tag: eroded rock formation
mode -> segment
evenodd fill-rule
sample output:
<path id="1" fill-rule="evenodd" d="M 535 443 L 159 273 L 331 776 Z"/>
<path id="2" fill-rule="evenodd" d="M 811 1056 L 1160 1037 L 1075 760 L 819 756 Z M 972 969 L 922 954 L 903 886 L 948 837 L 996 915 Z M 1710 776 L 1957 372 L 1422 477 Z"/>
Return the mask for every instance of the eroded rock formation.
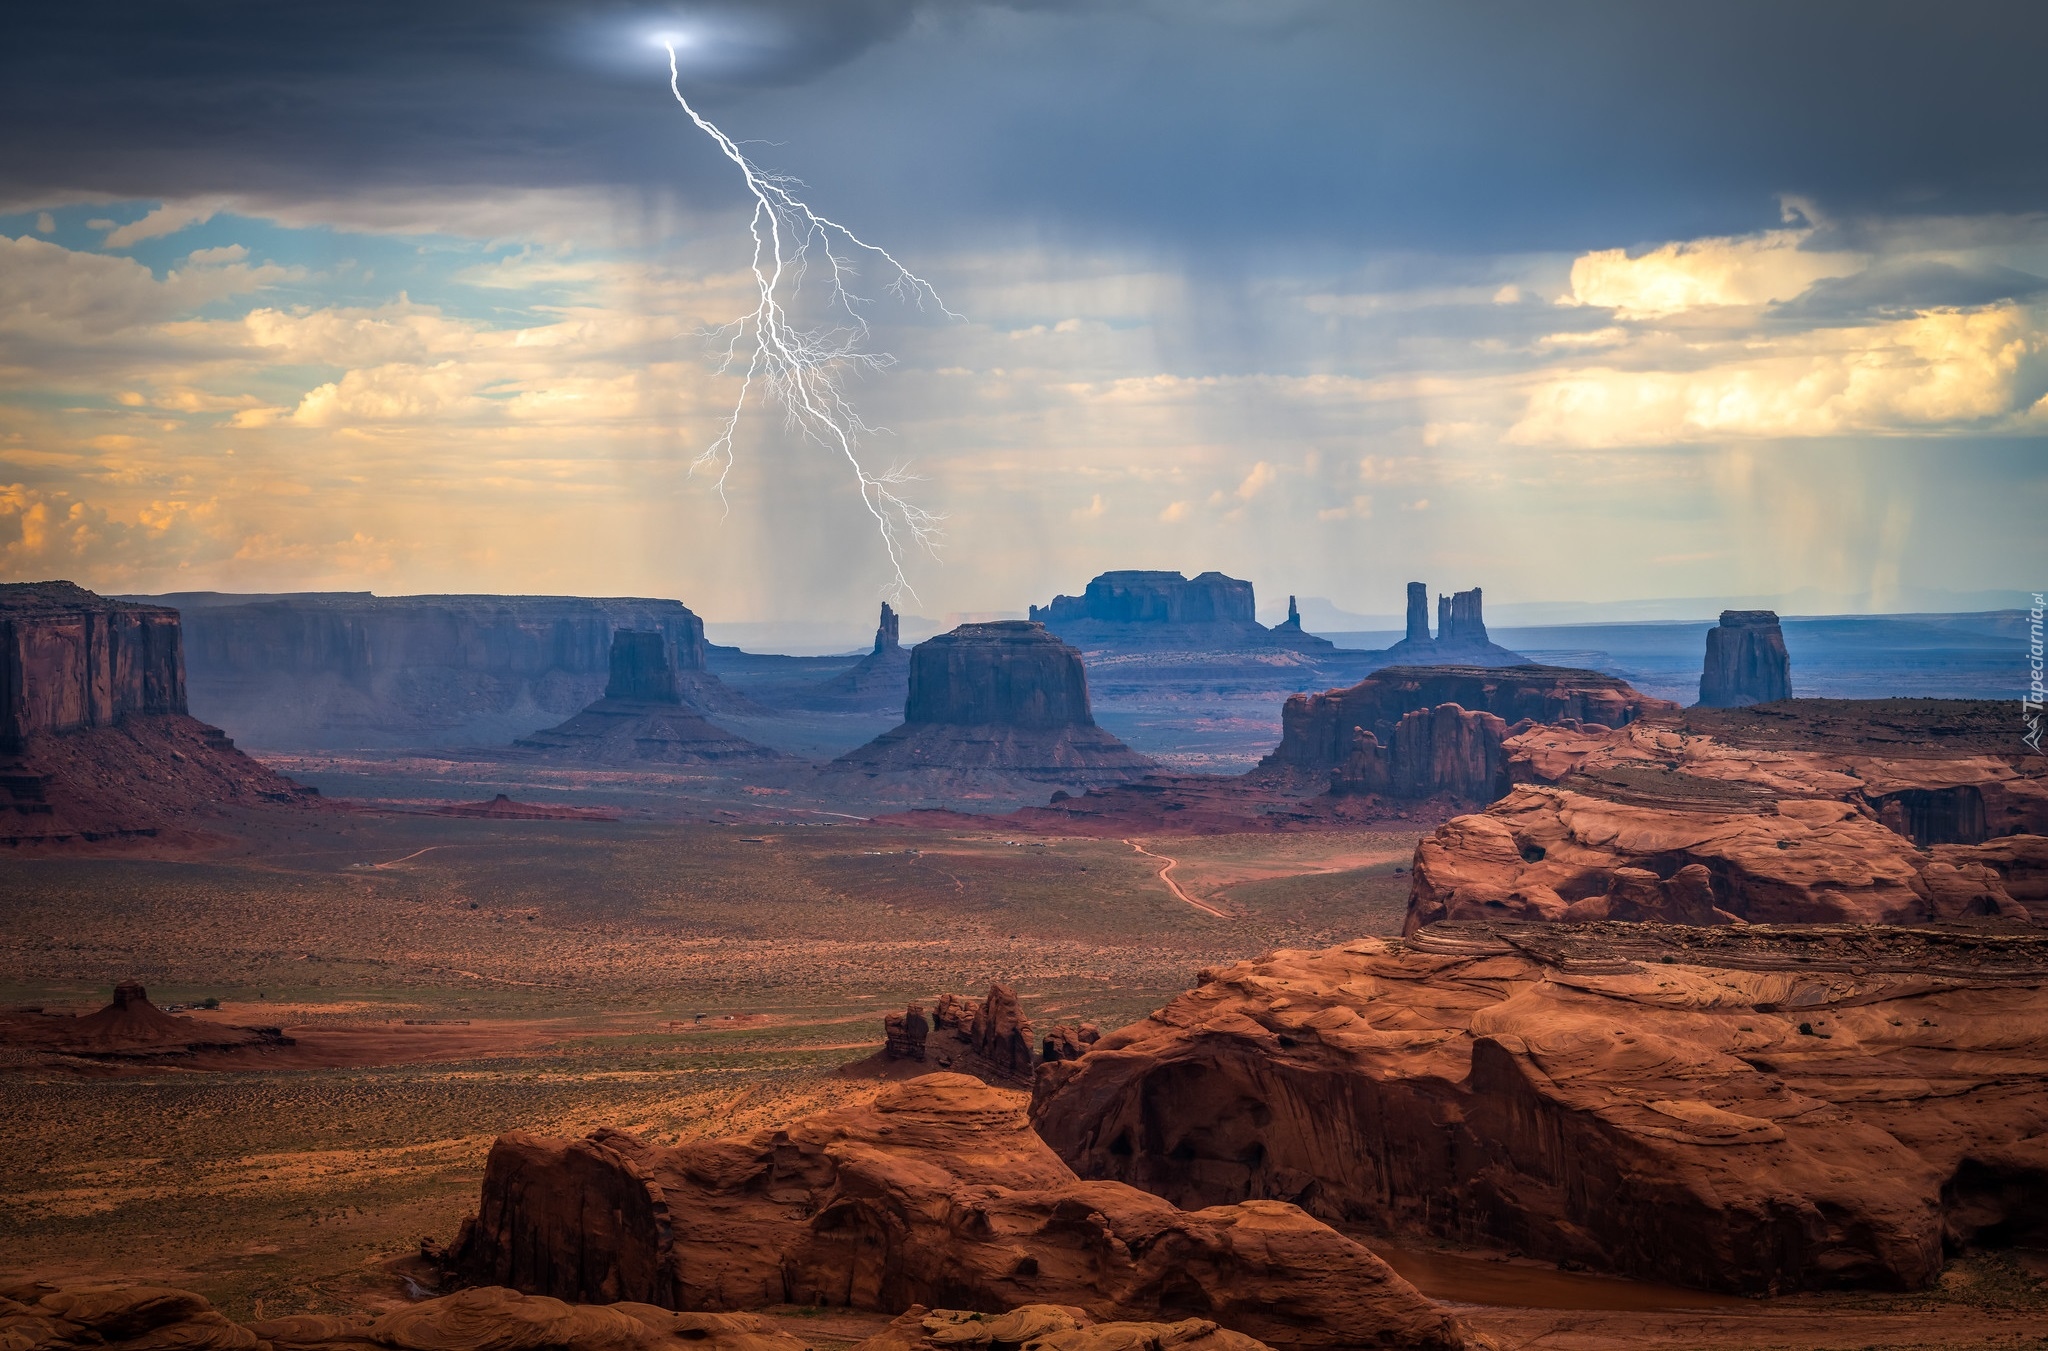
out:
<path id="1" fill-rule="evenodd" d="M 1458 666 L 1384 668 L 1348 689 L 1293 696 L 1283 706 L 1281 743 L 1262 763 L 1263 768 L 1302 771 L 1320 777 L 1340 768 L 1355 749 L 1358 729 L 1372 735 L 1383 748 L 1392 744 L 1396 726 L 1411 713 L 1452 703 L 1465 712 L 1490 714 L 1506 723 L 1557 723 L 1568 719 L 1618 727 L 1652 711 L 1677 711 L 1677 705 L 1642 694 L 1617 677 L 1576 669 L 1526 665 L 1501 668 Z"/>
<path id="2" fill-rule="evenodd" d="M 1510 731 L 1503 719 L 1486 712 L 1471 712 L 1452 702 L 1429 709 L 1418 709 L 1397 721 L 1385 746 L 1372 731 L 1354 727 L 1351 751 L 1330 775 L 1333 794 L 1375 794 L 1403 798 L 1422 798 L 1440 794 L 1483 803 L 1499 798 L 1509 787 L 1503 743 Z"/>
<path id="3" fill-rule="evenodd" d="M 877 772 L 927 769 L 1000 771 L 1057 781 L 1084 782 L 1134 778 L 1153 764 L 1094 724 L 1080 654 L 1034 622 L 1003 621 L 964 625 L 918 645 L 911 653 L 903 724 L 833 762 L 838 769 Z"/>
<path id="4" fill-rule="evenodd" d="M 498 1287 L 476 1288 L 407 1305 L 381 1315 L 298 1315 L 239 1324 L 230 1321 L 196 1293 L 163 1286 L 37 1282 L 0 1286 L 0 1346 L 31 1351 L 102 1351 L 109 1346 L 149 1351 L 360 1351 L 387 1347 L 399 1351 L 729 1351 L 803 1351 L 803 1343 L 751 1314 L 679 1313 L 644 1304 L 576 1305 Z M 1218 1343 L 1214 1351 L 1239 1351 L 1228 1343 Z"/>
<path id="5" fill-rule="evenodd" d="M 375 597 L 365 593 L 313 594 L 250 598 L 200 593 L 157 598 L 183 613 L 191 704 L 200 715 L 222 723 L 249 745 L 288 749 L 503 743 L 573 713 L 601 696 L 609 678 L 612 633 L 620 629 L 661 633 L 685 703 L 697 713 L 758 711 L 706 672 L 703 627 L 697 616 L 678 602 L 658 599 L 494 596 Z"/>
<path id="6" fill-rule="evenodd" d="M 1417 847 L 1408 930 L 1444 919 L 1660 919 L 1684 923 L 1775 922 L 1907 923 L 1992 917 L 2048 923 L 2048 766 L 2012 749 L 2002 706 L 1955 701 L 1790 701 L 1755 710 L 1660 715 L 1616 729 L 1595 726 L 1531 728 L 1504 742 L 1509 774 L 1522 785 L 1483 813 L 1452 820 Z"/>
<path id="7" fill-rule="evenodd" d="M 1738 707 L 1792 698 L 1789 657 L 1777 614 L 1771 611 L 1723 611 L 1718 626 L 1707 633 L 1705 660 L 1700 685 L 1699 706 L 1711 708 Z"/>
<path id="8" fill-rule="evenodd" d="M 1407 585 L 1405 634 L 1401 641 L 1375 655 L 1382 666 L 1428 666 L 1445 665 L 1493 667 L 1523 665 L 1527 658 L 1492 643 L 1485 629 L 1481 588 L 1438 596 L 1436 636 L 1430 631 L 1427 584 L 1413 581 Z"/>
<path id="9" fill-rule="evenodd" d="M 66 581 L 0 585 L 0 844 L 62 844 L 158 834 L 163 828 L 235 807 L 303 803 L 313 795 L 240 753 L 225 734 L 186 715 L 180 618 L 176 610 L 109 600 Z"/>
<path id="10" fill-rule="evenodd" d="M 795 1302 L 896 1312 L 918 1303 L 996 1312 L 1035 1302 L 1076 1306 L 1092 1318 L 1147 1321 L 1199 1317 L 1272 1344 L 1306 1348 L 1458 1346 L 1457 1325 L 1368 1251 L 1288 1204 L 1264 1202 L 1187 1212 L 1119 1182 L 1081 1182 L 1029 1127 L 1020 1099 L 962 1075 L 933 1074 L 890 1086 L 867 1105 L 828 1112 L 750 1137 L 659 1146 L 613 1130 L 574 1141 L 514 1132 L 499 1139 L 488 1158 L 481 1208 L 453 1252 L 467 1278 L 570 1299 L 630 1299 L 678 1309 L 721 1310 Z"/>
<path id="11" fill-rule="evenodd" d="M 1324 1217 L 1664 1281 L 1748 1293 L 1831 1287 L 1920 1288 L 1940 1275 L 1944 1244 L 2035 1243 L 2048 1236 L 2048 939 L 2030 935 L 1857 927 L 1696 929 L 1613 923 L 1582 926 L 1435 926 L 1407 941 L 1363 939 L 1324 951 L 1286 951 L 1217 972 L 1149 1019 L 1105 1036 L 1084 1058 L 1040 1069 L 1032 1113 L 1041 1134 L 1083 1175 L 1130 1182 L 1183 1207 L 1288 1199 Z"/>
<path id="12" fill-rule="evenodd" d="M 621 630 L 613 635 L 605 695 L 563 724 L 517 739 L 515 746 L 553 758 L 590 763 L 732 763 L 783 759 L 783 753 L 744 739 L 689 710 L 681 701 L 669 643 L 662 632 Z"/>
<path id="13" fill-rule="evenodd" d="M 914 1002 L 909 1004 L 904 1012 L 886 1014 L 884 1020 L 885 1040 L 884 1053 L 885 1059 L 925 1062 L 931 1027 L 922 1006 Z"/>
<path id="14" fill-rule="evenodd" d="M 1034 1303 L 997 1315 L 965 1310 L 930 1310 L 915 1304 L 881 1332 L 858 1344 L 853 1351 L 1023 1351 L 1158 1351 L 1266 1351 L 1265 1344 L 1206 1319 L 1192 1318 L 1173 1323 L 1096 1322 L 1078 1308 Z"/>
<path id="15" fill-rule="evenodd" d="M 864 711 L 886 709 L 900 714 L 906 703 L 911 658 L 900 642 L 900 617 L 886 601 L 882 603 L 872 650 L 849 669 L 805 689 L 788 700 L 790 706 L 827 711 Z"/>
<path id="16" fill-rule="evenodd" d="M 1002 1075 L 1028 1082 L 1035 1064 L 1032 1025 L 1024 1013 L 1013 989 L 1007 985 L 996 983 L 991 985 L 988 995 L 976 1009 L 969 1031 L 969 1042 L 976 1055 Z"/>

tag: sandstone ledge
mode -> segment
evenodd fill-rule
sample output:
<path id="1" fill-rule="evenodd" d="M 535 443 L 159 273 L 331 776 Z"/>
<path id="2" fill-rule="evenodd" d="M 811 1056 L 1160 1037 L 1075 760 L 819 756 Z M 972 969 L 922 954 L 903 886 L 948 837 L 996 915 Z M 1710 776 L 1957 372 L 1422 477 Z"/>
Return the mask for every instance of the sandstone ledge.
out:
<path id="1" fill-rule="evenodd" d="M 1704 929 L 1616 923 L 1577 926 L 1439 925 L 1407 941 L 1362 940 L 1322 951 L 1284 951 L 1216 973 L 1147 1020 L 1107 1035 L 1083 1058 L 1040 1069 L 1032 1114 L 1040 1132 L 1080 1174 L 1131 1182 L 1185 1207 L 1284 1198 L 1326 1218 L 1698 1287 L 1748 1293 L 1828 1287 L 1920 1288 L 1937 1276 L 1945 1244 L 2039 1242 L 2048 1205 L 2048 938 L 2031 933 L 1853 927 Z"/>

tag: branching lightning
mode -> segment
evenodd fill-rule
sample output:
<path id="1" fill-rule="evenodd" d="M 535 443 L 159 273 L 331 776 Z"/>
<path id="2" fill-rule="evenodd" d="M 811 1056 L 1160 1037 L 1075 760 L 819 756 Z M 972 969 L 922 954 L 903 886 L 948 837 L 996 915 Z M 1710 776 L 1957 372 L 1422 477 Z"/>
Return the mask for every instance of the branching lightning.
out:
<path id="1" fill-rule="evenodd" d="M 847 400 L 843 381 L 846 371 L 879 371 L 894 362 L 888 354 L 861 350 L 871 331 L 859 307 L 866 302 L 847 288 L 856 271 L 849 261 L 861 251 L 876 256 L 890 271 L 889 292 L 922 308 L 929 302 L 950 318 L 961 318 L 946 307 L 931 284 L 907 269 L 885 249 L 867 242 L 794 195 L 802 181 L 758 169 L 723 131 L 699 114 L 682 94 L 674 41 L 660 39 L 669 59 L 671 93 L 683 110 L 740 170 L 755 204 L 749 224 L 757 301 L 753 311 L 714 331 L 726 344 L 719 371 L 745 368 L 740 391 L 716 438 L 698 456 L 691 470 L 715 468 L 721 500 L 734 462 L 734 436 L 757 382 L 786 409 L 788 424 L 811 442 L 842 454 L 855 474 L 864 503 L 877 524 L 894 575 L 886 588 L 897 598 L 912 592 L 905 573 L 906 557 L 914 549 L 935 555 L 944 518 L 907 500 L 899 490 L 916 478 L 900 463 L 878 474 L 865 467 L 859 453 L 861 438 L 874 433 Z M 837 327 L 803 329 L 793 323 L 785 300 L 800 290 L 816 250 L 830 270 L 829 301 L 848 321 Z"/>

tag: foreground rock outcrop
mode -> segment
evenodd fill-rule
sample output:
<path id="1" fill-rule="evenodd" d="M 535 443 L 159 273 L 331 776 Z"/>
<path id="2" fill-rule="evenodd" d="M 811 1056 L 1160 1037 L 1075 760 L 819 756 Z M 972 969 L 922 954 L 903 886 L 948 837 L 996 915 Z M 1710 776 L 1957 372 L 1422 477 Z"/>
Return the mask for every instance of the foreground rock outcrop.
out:
<path id="1" fill-rule="evenodd" d="M 1707 632 L 1705 659 L 1701 678 L 1699 706 L 1710 708 L 1738 707 L 1792 698 L 1789 657 L 1777 614 L 1771 611 L 1723 611 L 1717 627 Z"/>
<path id="2" fill-rule="evenodd" d="M 1613 729 L 1587 726 L 1533 728 L 1504 742 L 1509 775 L 1522 785 L 1482 813 L 1453 819 L 1417 847 L 1407 927 L 1410 932 L 1440 920 L 1532 920 L 1657 919 L 1680 923 L 1823 922 L 1907 923 L 1991 917 L 2048 924 L 2048 764 L 2012 749 L 2008 708 L 1965 701 L 1792 701 L 1756 709 L 1688 712 Z"/>
<path id="3" fill-rule="evenodd" d="M 786 758 L 782 752 L 754 743 L 704 718 L 683 705 L 666 635 L 656 631 L 621 630 L 612 636 L 609 680 L 603 696 L 565 723 L 516 740 L 515 746 L 550 757 L 587 763 L 725 763 L 772 761 Z"/>
<path id="4" fill-rule="evenodd" d="M 252 746 L 282 750 L 501 744 L 568 716 L 600 697 L 608 682 L 611 636 L 618 629 L 662 633 L 685 705 L 699 714 L 760 712 L 706 671 L 702 620 L 679 602 L 661 599 L 467 595 L 381 597 L 363 593 L 313 593 L 258 596 L 186 593 L 153 598 L 183 614 L 192 706 Z"/>
<path id="5" fill-rule="evenodd" d="M 107 599 L 66 581 L 0 585 L 0 845 L 52 845 L 146 836 L 236 807 L 302 805 L 314 795 L 242 754 L 224 733 L 187 715 L 180 616 L 174 610 Z"/>
<path id="6" fill-rule="evenodd" d="M 876 772 L 918 770 L 991 770 L 1061 782 L 1097 782 L 1135 778 L 1153 767 L 1151 762 L 1096 725 L 1090 708 L 1087 681 L 1079 653 L 1033 622 L 1002 621 L 963 625 L 912 649 L 903 724 L 833 762 L 836 769 Z"/>
<path id="7" fill-rule="evenodd" d="M 896 1312 L 916 1303 L 996 1312 L 1038 1302 L 1076 1306 L 1092 1318 L 1163 1322 L 1196 1316 L 1279 1347 L 1451 1347 L 1464 1344 L 1456 1324 L 1364 1248 L 1289 1205 L 1265 1201 L 1189 1212 L 1119 1182 L 1081 1182 L 1030 1128 L 1019 1099 L 962 1075 L 932 1074 L 888 1087 L 870 1105 L 829 1112 L 744 1139 L 702 1140 L 665 1148 L 613 1130 L 573 1141 L 514 1132 L 499 1139 L 488 1158 L 481 1208 L 451 1252 L 466 1278 L 569 1299 L 631 1299 L 679 1309 L 724 1310 L 793 1302 Z"/>
<path id="8" fill-rule="evenodd" d="M 1099 1323 L 1077 1308 L 1034 1303 L 995 1316 L 977 1311 L 937 1309 L 913 1306 L 880 1333 L 858 1344 L 853 1351 L 1023 1351 L 1027 1347 L 1035 1351 L 1264 1351 L 1265 1343 L 1221 1327 L 1209 1319 L 1191 1318 L 1172 1323 L 1130 1322 Z"/>
<path id="9" fill-rule="evenodd" d="M 2048 1237 L 2048 937 L 1870 927 L 1700 929 L 1609 923 L 1583 926 L 1439 925 L 1405 941 L 1364 939 L 1323 951 L 1283 951 L 1215 973 L 1151 1018 L 1105 1036 L 1085 1057 L 1040 1069 L 1031 1113 L 1040 1133 L 1083 1175 L 1129 1182 L 1185 1207 L 1284 1198 L 1326 1218 L 1702 1288 L 1751 1293 L 1830 1287 L 1921 1288 L 1939 1275 L 1944 1245 L 2039 1243 Z"/>
<path id="10" fill-rule="evenodd" d="M 111 1346 L 146 1351 L 359 1351 L 392 1347 L 400 1351 L 726 1351 L 802 1351 L 803 1343 L 750 1314 L 678 1313 L 643 1304 L 574 1304 L 490 1286 L 423 1301 L 379 1316 L 300 1315 L 236 1324 L 195 1293 L 164 1286 L 36 1283 L 0 1286 L 0 1346 L 13 1351 L 97 1351 Z"/>

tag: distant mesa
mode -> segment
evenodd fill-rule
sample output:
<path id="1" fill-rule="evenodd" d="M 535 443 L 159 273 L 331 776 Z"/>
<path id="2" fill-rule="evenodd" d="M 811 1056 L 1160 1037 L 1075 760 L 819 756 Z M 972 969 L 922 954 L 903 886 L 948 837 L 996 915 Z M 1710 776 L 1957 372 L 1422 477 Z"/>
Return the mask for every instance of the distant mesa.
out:
<path id="1" fill-rule="evenodd" d="M 68 844 L 156 834 L 165 826 L 238 806 L 303 803 L 315 796 L 244 755 L 224 733 L 187 715 L 180 615 L 174 610 L 107 599 L 66 581 L 0 585 L 0 843 Z"/>
<path id="2" fill-rule="evenodd" d="M 1081 596 L 1056 596 L 1047 606 L 1030 606 L 1029 617 L 1064 638 L 1083 645 L 1138 645 L 1216 648 L 1275 646 L 1314 651 L 1335 651 L 1330 641 L 1303 632 L 1291 597 L 1289 621 L 1270 629 L 1257 623 L 1253 584 L 1211 570 L 1192 579 L 1173 571 L 1122 570 L 1103 573 L 1089 582 Z"/>
<path id="3" fill-rule="evenodd" d="M 667 635 L 657 631 L 620 630 L 611 636 L 610 673 L 604 696 L 561 725 L 518 739 L 513 745 L 549 757 L 589 763 L 712 763 L 787 759 L 782 752 L 754 743 L 708 721 L 682 704 Z"/>
<path id="4" fill-rule="evenodd" d="M 1731 611 L 1722 611 L 1718 627 L 1707 632 L 1705 660 L 1700 685 L 1699 707 L 1727 709 L 1792 698 L 1789 656 L 1777 613 L 1770 611 Z"/>
<path id="5" fill-rule="evenodd" d="M 911 650 L 903 724 L 833 762 L 837 769 L 875 772 L 930 769 L 999 771 L 1058 782 L 1086 783 L 1136 778 L 1154 765 L 1094 723 L 1080 654 L 1033 621 L 1001 621 L 962 625 Z"/>
<path id="6" fill-rule="evenodd" d="M 324 749 L 500 744 L 573 713 L 603 694 L 612 632 L 621 629 L 661 633 L 667 644 L 680 698 L 692 711 L 711 715 L 761 712 L 706 671 L 702 621 L 680 602 L 659 599 L 462 595 L 379 597 L 364 592 L 252 596 L 187 593 L 152 598 L 184 615 L 192 705 L 251 745 L 274 749 Z"/>

